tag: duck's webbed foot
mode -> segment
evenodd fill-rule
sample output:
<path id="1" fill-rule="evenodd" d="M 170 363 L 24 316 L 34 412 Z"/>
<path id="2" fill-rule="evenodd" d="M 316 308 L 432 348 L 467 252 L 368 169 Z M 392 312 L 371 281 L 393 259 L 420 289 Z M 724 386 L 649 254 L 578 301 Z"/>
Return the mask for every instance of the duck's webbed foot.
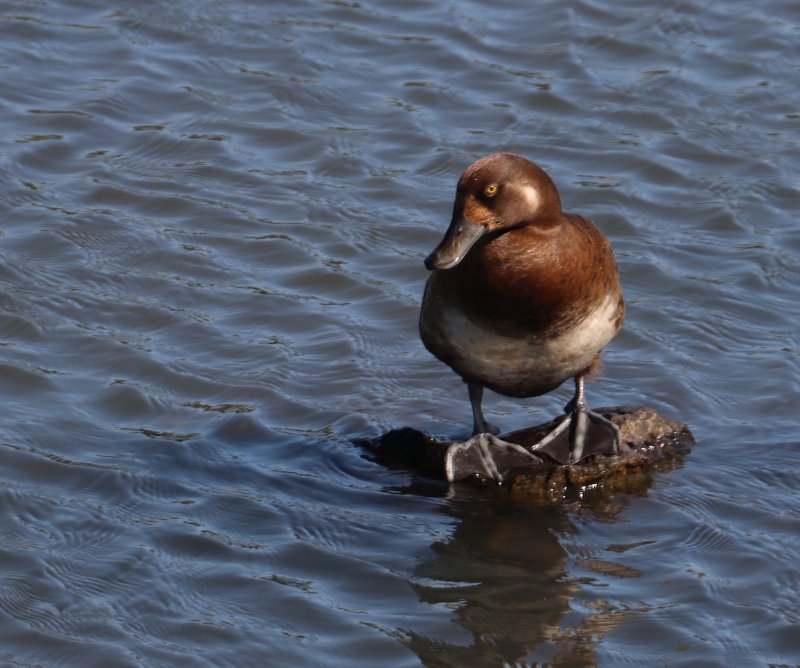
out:
<path id="1" fill-rule="evenodd" d="M 516 467 L 540 464 L 543 460 L 520 445 L 504 441 L 489 433 L 479 433 L 462 443 L 455 443 L 448 448 L 445 458 L 445 467 L 447 478 L 451 482 L 469 477 L 476 474 L 483 475 L 499 483 L 503 482 L 509 471 Z"/>
<path id="2" fill-rule="evenodd" d="M 620 454 L 621 439 L 618 427 L 602 415 L 584 407 L 575 409 L 552 431 L 532 447 L 532 451 L 544 453 L 562 465 L 574 464 L 593 454 L 614 455 Z"/>
<path id="3" fill-rule="evenodd" d="M 567 415 L 559 425 L 532 447 L 532 451 L 545 453 L 562 465 L 574 464 L 593 454 L 619 455 L 622 447 L 622 441 L 619 429 L 616 424 L 599 413 L 591 410 L 585 404 L 583 393 L 583 380 L 579 376 L 576 380 L 576 394 L 566 407 Z"/>

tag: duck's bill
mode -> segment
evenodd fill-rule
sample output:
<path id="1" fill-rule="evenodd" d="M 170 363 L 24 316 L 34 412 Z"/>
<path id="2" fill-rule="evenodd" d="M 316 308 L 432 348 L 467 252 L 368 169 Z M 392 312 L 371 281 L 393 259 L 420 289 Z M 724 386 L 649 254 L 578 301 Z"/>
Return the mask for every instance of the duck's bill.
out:
<path id="1" fill-rule="evenodd" d="M 461 262 L 480 237 L 485 233 L 486 229 L 484 225 L 471 223 L 464 215 L 452 221 L 443 239 L 425 260 L 425 266 L 430 270 L 442 270 L 452 268 Z"/>

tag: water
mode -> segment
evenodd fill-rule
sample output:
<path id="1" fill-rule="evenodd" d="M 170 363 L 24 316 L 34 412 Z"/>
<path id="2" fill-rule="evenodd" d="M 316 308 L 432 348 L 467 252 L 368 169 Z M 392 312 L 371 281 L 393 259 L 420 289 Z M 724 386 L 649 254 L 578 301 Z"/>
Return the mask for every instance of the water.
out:
<path id="1" fill-rule="evenodd" d="M 31 0 L 3 4 L 0 268 L 0 578 L 0 666 L 449 666 L 800 665 L 798 622 L 800 503 L 797 493 L 798 330 L 800 10 L 791 2 L 572 3 L 274 2 L 78 2 Z M 443 436 L 465 436 L 471 421 L 466 393 L 458 378 L 424 351 L 415 331 L 426 256 L 447 226 L 457 175 L 475 158 L 497 149 L 520 152 L 550 170 L 568 208 L 593 217 L 615 245 L 629 306 L 625 328 L 606 352 L 604 376 L 587 389 L 593 404 L 646 404 L 691 425 L 698 444 L 680 467 L 656 475 L 648 492 L 546 510 L 488 498 L 478 490 L 453 489 L 369 462 L 350 441 L 407 424 Z M 550 397 L 523 402 L 488 396 L 487 417 L 508 430 L 549 419 L 569 397 L 565 387 Z"/>

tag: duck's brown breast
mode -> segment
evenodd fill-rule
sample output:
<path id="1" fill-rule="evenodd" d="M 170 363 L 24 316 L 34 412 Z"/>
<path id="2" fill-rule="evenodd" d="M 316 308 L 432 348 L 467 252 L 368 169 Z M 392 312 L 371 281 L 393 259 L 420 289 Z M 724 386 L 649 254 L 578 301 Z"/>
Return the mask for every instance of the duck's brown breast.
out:
<path id="1" fill-rule="evenodd" d="M 621 295 L 618 272 L 609 243 L 593 224 L 577 216 L 568 216 L 559 228 L 543 231 L 524 227 L 504 233 L 475 249 L 459 266 L 441 273 L 441 292 L 471 320 L 482 327 L 510 335 L 556 335 L 574 326 L 590 311 L 610 296 Z"/>

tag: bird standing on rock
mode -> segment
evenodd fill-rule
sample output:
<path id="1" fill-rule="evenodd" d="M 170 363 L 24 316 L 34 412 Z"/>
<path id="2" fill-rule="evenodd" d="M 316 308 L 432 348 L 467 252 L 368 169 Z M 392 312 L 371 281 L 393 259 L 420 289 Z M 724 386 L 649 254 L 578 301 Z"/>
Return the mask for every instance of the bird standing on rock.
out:
<path id="1" fill-rule="evenodd" d="M 584 398 L 584 378 L 599 368 L 601 351 L 622 326 L 625 308 L 617 268 L 609 241 L 587 218 L 562 212 L 559 193 L 547 173 L 531 161 L 512 153 L 492 153 L 469 166 L 459 179 L 451 222 L 444 238 L 424 262 L 432 272 L 426 284 L 419 324 L 422 341 L 428 350 L 458 373 L 468 385 L 474 421 L 472 438 L 450 446 L 446 458 L 446 474 L 451 482 L 478 473 L 500 482 L 513 467 L 543 462 L 542 453 L 562 464 L 573 464 L 592 453 L 618 454 L 621 441 L 618 429 L 611 421 L 587 408 Z M 575 395 L 567 406 L 567 418 L 530 450 L 498 438 L 483 417 L 481 405 L 484 387 L 510 397 L 531 397 L 547 394 L 572 377 L 575 381 Z"/>

